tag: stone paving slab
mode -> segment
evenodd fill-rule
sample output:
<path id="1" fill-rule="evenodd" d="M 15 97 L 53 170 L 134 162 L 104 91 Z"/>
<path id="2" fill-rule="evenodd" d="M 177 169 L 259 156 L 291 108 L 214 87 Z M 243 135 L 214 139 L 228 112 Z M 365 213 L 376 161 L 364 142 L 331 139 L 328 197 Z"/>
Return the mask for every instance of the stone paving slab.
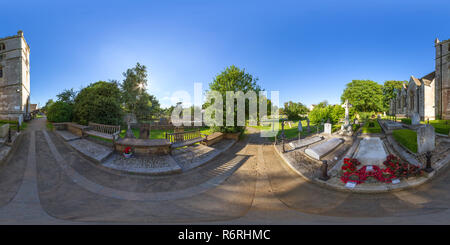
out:
<path id="1" fill-rule="evenodd" d="M 130 158 L 126 159 L 120 154 L 114 154 L 104 162 L 102 166 L 113 169 L 126 172 L 133 173 L 138 173 L 156 175 L 168 174 L 172 174 L 181 172 L 181 168 L 170 155 L 162 155 L 140 156 L 134 156 Z"/>
<path id="2" fill-rule="evenodd" d="M 210 146 L 201 145 L 201 144 L 196 145 L 177 149 L 172 152 L 172 155 L 176 161 L 181 167 L 185 171 L 198 167 L 204 164 L 213 159 L 223 152 L 227 150 L 236 143 L 236 140 L 228 139 L 224 139 Z"/>
<path id="3" fill-rule="evenodd" d="M 103 162 L 105 159 L 113 153 L 113 149 L 112 148 L 97 144 L 88 140 L 84 139 L 80 139 L 76 140 L 68 141 L 67 143 L 80 153 L 92 160 L 99 163 Z"/>
<path id="4" fill-rule="evenodd" d="M 312 144 L 317 142 L 323 140 L 323 138 L 318 136 L 313 136 L 315 137 L 311 137 L 294 141 L 289 143 L 289 144 L 293 150 L 294 149 L 301 148 Z"/>
<path id="5" fill-rule="evenodd" d="M 66 141 L 70 141 L 74 140 L 81 139 L 81 137 L 70 132 L 71 131 L 63 130 L 55 130 L 54 132 L 61 137 Z"/>
<path id="6" fill-rule="evenodd" d="M 321 159 L 326 155 L 344 142 L 344 140 L 340 138 L 331 138 L 325 142 L 314 146 L 305 150 L 305 153 L 309 156 L 317 160 Z"/>

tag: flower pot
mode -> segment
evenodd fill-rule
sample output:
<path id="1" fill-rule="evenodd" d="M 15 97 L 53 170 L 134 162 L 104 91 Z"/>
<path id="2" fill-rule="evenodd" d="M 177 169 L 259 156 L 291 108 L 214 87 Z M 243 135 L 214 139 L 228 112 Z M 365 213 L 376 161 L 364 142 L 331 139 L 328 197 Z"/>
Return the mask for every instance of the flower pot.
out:
<path id="1" fill-rule="evenodd" d="M 132 153 L 123 153 L 123 156 L 126 158 L 130 158 L 132 155 Z"/>

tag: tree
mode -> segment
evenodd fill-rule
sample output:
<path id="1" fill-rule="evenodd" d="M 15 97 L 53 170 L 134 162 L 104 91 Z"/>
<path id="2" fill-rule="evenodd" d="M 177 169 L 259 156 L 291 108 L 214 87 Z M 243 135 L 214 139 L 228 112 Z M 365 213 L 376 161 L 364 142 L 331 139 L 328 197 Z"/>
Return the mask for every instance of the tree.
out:
<path id="1" fill-rule="evenodd" d="M 245 71 L 245 69 L 241 69 L 233 65 L 232 65 L 215 77 L 215 79 L 209 85 L 209 89 L 214 91 L 218 91 L 222 95 L 224 103 L 223 104 L 224 111 L 223 116 L 223 121 L 225 125 L 226 119 L 226 92 L 229 91 L 236 92 L 241 91 L 246 94 L 249 91 L 255 91 L 256 95 L 262 90 L 259 85 L 257 85 L 258 78 L 255 78 L 250 74 Z M 234 126 L 220 126 L 216 129 L 222 132 L 236 132 L 243 131 L 246 127 L 237 126 L 237 109 L 235 105 L 234 110 L 235 119 L 234 117 Z M 246 106 L 245 113 L 247 118 L 248 114 L 248 100 L 245 101 Z M 204 108 L 210 104 L 206 103 L 203 107 Z"/>
<path id="2" fill-rule="evenodd" d="M 151 119 L 152 116 L 160 113 L 160 105 L 158 101 L 155 96 L 151 95 L 146 92 L 147 81 L 147 70 L 146 66 L 137 63 L 135 67 L 129 69 L 123 73 L 124 79 L 120 86 L 121 87 L 122 101 L 125 111 L 129 113 L 134 113 L 139 121 Z"/>
<path id="3" fill-rule="evenodd" d="M 291 120 L 300 120 L 302 116 L 302 115 L 306 115 L 309 111 L 307 107 L 301 103 L 300 102 L 296 103 L 295 103 L 291 101 L 284 103 L 284 105 L 283 114 L 287 115 L 288 119 Z"/>
<path id="4" fill-rule="evenodd" d="M 46 115 L 48 120 L 48 121 L 53 122 L 59 123 L 60 122 L 71 122 L 72 120 L 72 115 L 73 105 L 66 103 L 68 102 L 60 101 L 56 101 L 58 102 L 51 103 L 48 107 Z"/>
<path id="5" fill-rule="evenodd" d="M 120 104 L 121 100 L 121 94 L 117 82 L 111 82 L 99 81 L 91 84 L 80 91 L 74 100 L 75 104 L 74 109 L 74 120 L 79 123 L 86 125 L 90 122 L 105 124 L 116 125 L 120 124 L 122 119 L 122 112 Z"/>
<path id="6" fill-rule="evenodd" d="M 53 99 L 49 99 L 46 103 L 44 107 L 41 108 L 41 111 L 46 114 L 47 113 L 50 106 L 54 103 Z"/>
<path id="7" fill-rule="evenodd" d="M 374 111 L 378 112 L 383 110 L 383 86 L 373 81 L 369 80 L 353 80 L 352 82 L 347 84 L 345 89 L 341 97 L 342 104 L 347 100 L 354 106 L 357 111 L 366 112 L 370 111 Z"/>
<path id="8" fill-rule="evenodd" d="M 65 89 L 64 91 L 57 95 L 55 96 L 59 99 L 57 100 L 60 101 L 65 102 L 69 104 L 73 104 L 77 93 L 73 89 Z"/>
<path id="9" fill-rule="evenodd" d="M 400 89 L 404 86 L 402 85 L 408 82 L 406 81 L 402 81 L 390 80 L 384 82 L 383 91 L 383 106 L 384 111 L 388 111 L 390 106 L 390 100 L 395 98 L 396 94 L 395 96 L 394 90 L 396 89 Z"/>

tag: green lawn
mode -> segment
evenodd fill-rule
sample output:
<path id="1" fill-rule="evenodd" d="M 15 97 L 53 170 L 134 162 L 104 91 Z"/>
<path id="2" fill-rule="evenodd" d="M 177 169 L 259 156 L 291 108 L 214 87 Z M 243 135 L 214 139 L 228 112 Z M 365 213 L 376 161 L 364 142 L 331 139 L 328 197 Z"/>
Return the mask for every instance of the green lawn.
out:
<path id="1" fill-rule="evenodd" d="M 401 129 L 397 130 L 394 130 L 393 135 L 394 139 L 399 143 L 403 145 L 403 146 L 407 148 L 411 151 L 415 153 L 417 153 L 417 134 L 415 131 L 407 129 Z"/>
<path id="2" fill-rule="evenodd" d="M 289 125 L 285 124 L 285 133 L 286 139 L 291 139 L 298 138 L 298 121 L 292 124 L 292 127 L 289 127 Z M 303 129 L 302 134 L 301 132 L 302 137 L 306 137 L 308 135 L 306 131 L 306 128 L 307 124 L 306 120 L 302 120 L 302 125 Z M 255 128 L 261 130 L 272 130 L 272 126 L 251 126 L 249 127 Z M 317 129 L 316 128 L 316 127 L 310 124 L 311 132 L 310 134 L 315 133 Z M 276 137 L 280 137 L 281 133 L 281 122 L 279 122 L 279 131 Z M 269 140 L 274 141 L 274 137 L 270 137 Z"/>
<path id="3" fill-rule="evenodd" d="M 448 135 L 450 130 L 450 120 L 430 120 L 429 123 L 435 128 L 435 132 L 438 133 Z M 426 121 L 421 121 L 422 124 L 426 124 Z"/>
<path id="4" fill-rule="evenodd" d="M 376 120 L 370 119 L 372 120 L 367 120 L 367 121 L 364 125 L 362 129 L 362 133 L 381 133 L 381 128 L 377 120 Z M 373 126 L 369 126 L 371 125 L 372 122 L 373 124 Z"/>

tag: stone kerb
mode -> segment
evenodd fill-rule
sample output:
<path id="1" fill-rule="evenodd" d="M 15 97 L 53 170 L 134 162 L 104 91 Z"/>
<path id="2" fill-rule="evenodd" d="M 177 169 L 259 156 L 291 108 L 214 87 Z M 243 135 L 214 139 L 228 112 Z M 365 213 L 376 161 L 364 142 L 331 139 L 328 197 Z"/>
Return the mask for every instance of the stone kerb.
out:
<path id="1" fill-rule="evenodd" d="M 138 154 L 145 154 L 143 155 L 153 154 L 164 155 L 169 154 L 170 150 L 170 142 L 166 139 L 145 139 L 125 138 L 121 138 L 115 142 L 115 146 L 114 147 L 116 151 L 120 153 L 124 152 L 125 148 L 129 147 L 133 148 L 134 152 Z"/>

